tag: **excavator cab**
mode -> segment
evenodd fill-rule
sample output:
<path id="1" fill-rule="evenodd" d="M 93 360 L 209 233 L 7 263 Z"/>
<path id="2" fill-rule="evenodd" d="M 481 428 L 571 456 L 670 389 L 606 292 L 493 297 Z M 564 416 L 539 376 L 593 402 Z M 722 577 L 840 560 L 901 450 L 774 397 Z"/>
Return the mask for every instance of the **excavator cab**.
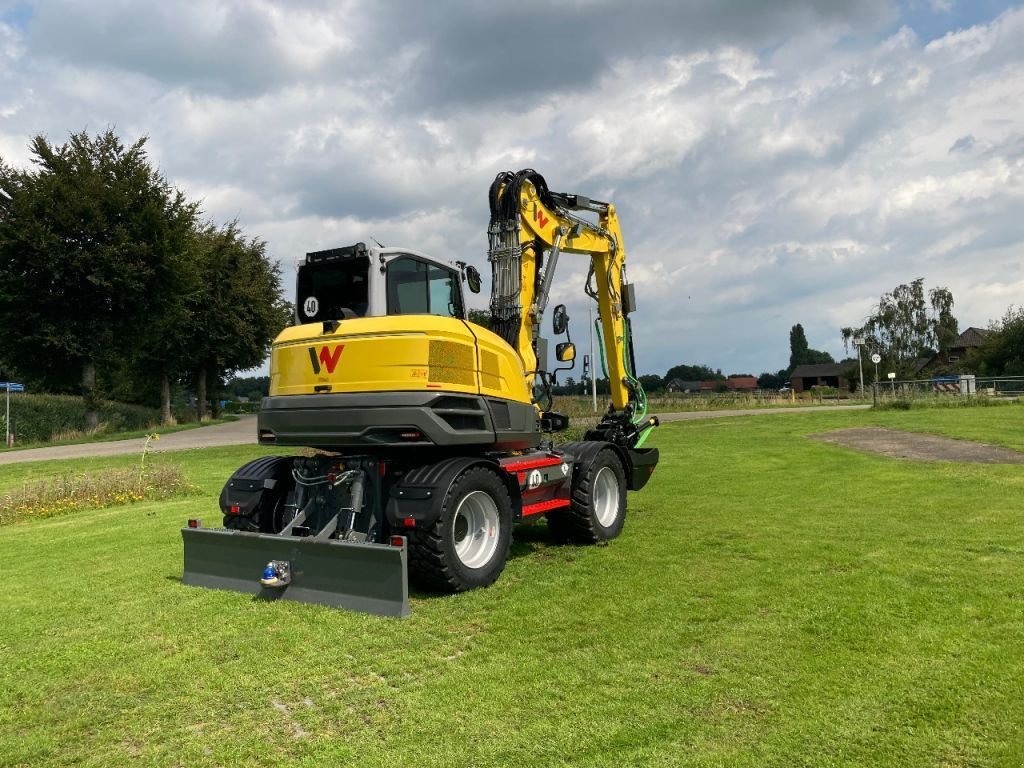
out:
<path id="1" fill-rule="evenodd" d="M 368 248 L 363 242 L 351 246 L 309 253 L 298 267 L 296 314 L 296 324 L 332 322 L 348 319 L 416 314 L 432 315 L 462 319 L 466 316 L 462 290 L 462 269 L 408 249 L 392 248 Z"/>

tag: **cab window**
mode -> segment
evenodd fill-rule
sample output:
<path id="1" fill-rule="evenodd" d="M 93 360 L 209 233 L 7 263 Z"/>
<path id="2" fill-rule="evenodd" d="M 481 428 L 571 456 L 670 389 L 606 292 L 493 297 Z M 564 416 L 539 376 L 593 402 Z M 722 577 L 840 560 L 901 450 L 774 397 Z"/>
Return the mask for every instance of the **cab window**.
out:
<path id="1" fill-rule="evenodd" d="M 300 324 L 343 318 L 343 309 L 347 309 L 358 316 L 365 316 L 368 308 L 368 281 L 369 259 L 362 257 L 320 264 L 303 265 L 298 272 L 297 310 Z"/>
<path id="2" fill-rule="evenodd" d="M 463 317 L 456 272 L 410 257 L 399 257 L 389 262 L 387 269 L 387 311 L 389 315 L 412 314 L 431 314 L 452 317 Z"/>

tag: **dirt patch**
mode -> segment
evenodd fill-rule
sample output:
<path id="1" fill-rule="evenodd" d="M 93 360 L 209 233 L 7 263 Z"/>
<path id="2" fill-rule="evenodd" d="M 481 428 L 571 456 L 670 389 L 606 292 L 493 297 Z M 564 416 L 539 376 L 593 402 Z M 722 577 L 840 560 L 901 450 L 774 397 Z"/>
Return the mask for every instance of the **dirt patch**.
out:
<path id="1" fill-rule="evenodd" d="M 990 464 L 1024 464 L 1024 453 L 1010 449 L 981 443 L 876 427 L 844 429 L 808 436 L 814 439 L 869 453 L 920 461 L 939 461 Z"/>

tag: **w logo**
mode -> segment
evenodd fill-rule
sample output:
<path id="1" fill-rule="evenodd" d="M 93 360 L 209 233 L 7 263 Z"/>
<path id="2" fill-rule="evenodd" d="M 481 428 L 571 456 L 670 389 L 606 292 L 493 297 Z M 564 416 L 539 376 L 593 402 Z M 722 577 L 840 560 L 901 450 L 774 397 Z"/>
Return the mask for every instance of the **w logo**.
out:
<path id="1" fill-rule="evenodd" d="M 333 373 L 340 358 L 344 344 L 333 345 L 333 348 L 326 345 L 320 348 L 318 353 L 312 346 L 308 350 L 314 374 L 320 374 L 322 369 L 325 368 L 329 374 Z"/>
<path id="2" fill-rule="evenodd" d="M 550 219 L 546 217 L 538 205 L 534 211 L 534 216 L 535 220 L 540 226 L 542 228 L 546 227 Z"/>

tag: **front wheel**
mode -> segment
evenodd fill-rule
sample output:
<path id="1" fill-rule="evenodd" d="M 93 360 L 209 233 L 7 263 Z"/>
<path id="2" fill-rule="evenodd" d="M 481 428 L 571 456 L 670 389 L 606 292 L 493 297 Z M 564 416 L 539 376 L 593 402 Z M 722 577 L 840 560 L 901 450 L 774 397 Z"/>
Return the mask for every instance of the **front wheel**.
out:
<path id="1" fill-rule="evenodd" d="M 414 532 L 409 540 L 409 570 L 412 581 L 419 586 L 440 591 L 457 592 L 491 585 L 504 569 L 511 544 L 512 507 L 508 492 L 503 482 L 493 470 L 479 466 L 468 469 L 456 478 L 449 491 L 437 520 L 431 528 Z"/>
<path id="2" fill-rule="evenodd" d="M 599 543 L 617 537 L 622 531 L 626 516 L 626 484 L 625 473 L 621 460 L 613 449 L 608 448 L 599 452 L 589 467 L 583 468 L 573 475 L 571 505 L 567 510 L 547 513 L 548 526 L 556 538 L 584 543 Z"/>

